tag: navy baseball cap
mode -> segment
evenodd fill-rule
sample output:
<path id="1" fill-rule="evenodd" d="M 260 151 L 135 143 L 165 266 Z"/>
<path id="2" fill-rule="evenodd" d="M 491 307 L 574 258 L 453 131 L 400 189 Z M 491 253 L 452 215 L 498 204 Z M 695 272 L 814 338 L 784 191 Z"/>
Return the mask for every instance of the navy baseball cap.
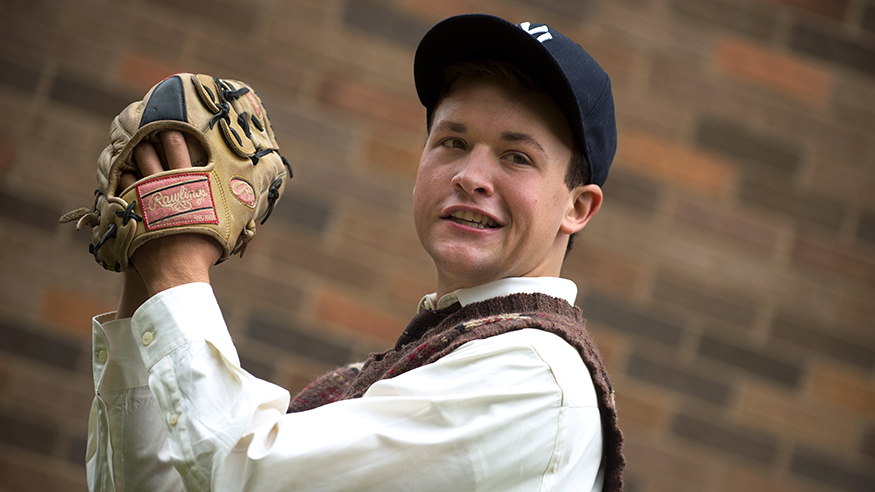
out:
<path id="1" fill-rule="evenodd" d="M 426 107 L 430 119 L 443 90 L 445 69 L 454 63 L 487 59 L 512 64 L 528 76 L 551 96 L 565 115 L 578 146 L 583 151 L 590 166 L 590 182 L 602 186 L 606 180 L 617 147 L 617 134 L 610 78 L 593 58 L 578 44 L 547 25 L 526 22 L 517 25 L 498 17 L 484 14 L 467 14 L 452 17 L 440 22 L 425 34 L 416 51 L 414 65 L 415 84 L 421 103 Z"/>

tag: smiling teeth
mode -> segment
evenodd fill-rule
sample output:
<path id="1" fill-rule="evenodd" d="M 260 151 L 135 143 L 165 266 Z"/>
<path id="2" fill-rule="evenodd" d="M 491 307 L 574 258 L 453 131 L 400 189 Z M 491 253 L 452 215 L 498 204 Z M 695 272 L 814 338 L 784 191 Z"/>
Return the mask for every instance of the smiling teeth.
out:
<path id="1" fill-rule="evenodd" d="M 498 226 L 497 222 L 486 216 L 468 211 L 456 211 L 451 216 L 459 221 L 463 221 L 474 227 L 481 228 L 493 228 Z"/>

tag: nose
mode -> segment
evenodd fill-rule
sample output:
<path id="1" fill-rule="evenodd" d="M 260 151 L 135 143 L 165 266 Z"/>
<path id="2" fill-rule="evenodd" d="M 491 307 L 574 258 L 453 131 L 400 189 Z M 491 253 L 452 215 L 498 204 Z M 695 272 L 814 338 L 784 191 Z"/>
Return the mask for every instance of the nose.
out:
<path id="1" fill-rule="evenodd" d="M 485 149 L 476 150 L 470 152 L 466 159 L 460 162 L 460 166 L 457 170 L 452 179 L 452 185 L 457 189 L 471 195 L 478 194 L 489 196 L 493 194 L 494 190 L 490 173 L 491 167 L 490 157 Z"/>

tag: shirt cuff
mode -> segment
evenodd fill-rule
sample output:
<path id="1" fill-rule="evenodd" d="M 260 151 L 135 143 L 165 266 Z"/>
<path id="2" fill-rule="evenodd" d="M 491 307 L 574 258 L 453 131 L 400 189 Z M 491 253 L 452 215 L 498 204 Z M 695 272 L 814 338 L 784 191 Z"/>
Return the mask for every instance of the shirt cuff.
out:
<path id="1" fill-rule="evenodd" d="M 239 366 L 239 359 L 224 321 L 222 314 L 210 285 L 206 283 L 191 283 L 178 286 L 161 292 L 150 298 L 137 309 L 131 321 L 132 333 L 140 351 L 145 368 L 149 370 L 160 360 L 175 350 L 192 342 L 206 340 L 214 346 L 229 360 Z"/>
<path id="2" fill-rule="evenodd" d="M 115 313 L 111 312 L 93 318 L 93 351 L 92 355 L 93 373 L 96 392 L 101 394 L 148 385 L 148 375 L 131 332 L 131 318 L 115 320 Z"/>

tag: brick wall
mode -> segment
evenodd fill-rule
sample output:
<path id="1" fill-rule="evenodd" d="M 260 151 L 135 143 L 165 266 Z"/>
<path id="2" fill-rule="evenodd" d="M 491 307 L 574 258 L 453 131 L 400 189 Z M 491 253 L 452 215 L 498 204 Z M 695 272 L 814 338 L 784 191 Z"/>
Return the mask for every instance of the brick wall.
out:
<path id="1" fill-rule="evenodd" d="M 875 2 L 868 0 L 458 0 L 188 1 L 160 0 L 5 0 L 0 3 L 0 438 L 0 491 L 83 490 L 86 428 L 91 396 L 90 316 L 113 308 L 121 277 L 99 270 L 87 252 L 88 235 L 56 224 L 60 213 L 91 203 L 95 158 L 106 143 L 108 120 L 152 85 L 174 71 L 202 72 L 250 81 L 267 103 L 285 155 L 293 162 L 296 177 L 275 214 L 242 260 L 234 259 L 215 269 L 215 287 L 247 369 L 294 391 L 322 371 L 388 345 L 401 330 L 421 295 L 432 290 L 434 272 L 415 235 L 410 214 L 412 182 L 424 132 L 424 116 L 412 86 L 411 63 L 416 42 L 431 24 L 450 14 L 477 11 L 551 24 L 585 46 L 613 77 L 621 143 L 602 211 L 584 231 L 564 270 L 582 288 L 578 300 L 611 370 L 627 440 L 629 492 L 875 491 L 875 170 Z"/>

